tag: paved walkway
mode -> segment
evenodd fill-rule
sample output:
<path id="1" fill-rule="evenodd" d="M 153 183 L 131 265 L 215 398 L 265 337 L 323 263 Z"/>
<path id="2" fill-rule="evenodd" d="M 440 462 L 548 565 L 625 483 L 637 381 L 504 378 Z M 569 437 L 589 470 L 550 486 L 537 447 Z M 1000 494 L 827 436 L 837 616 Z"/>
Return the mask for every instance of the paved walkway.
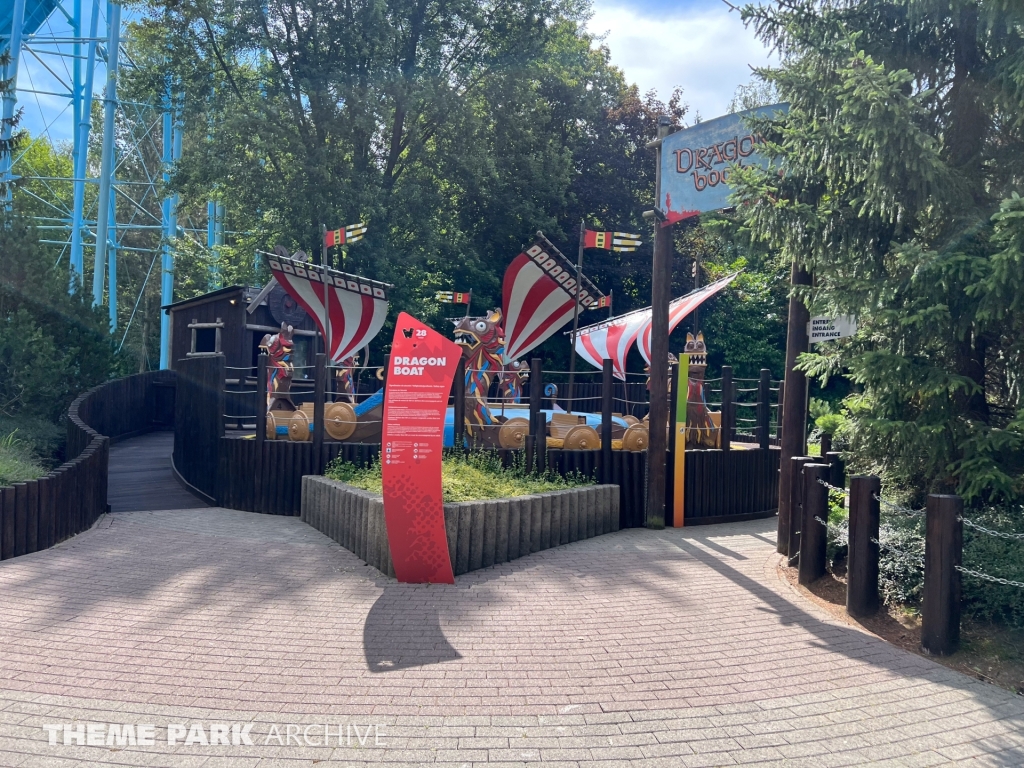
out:
<path id="1" fill-rule="evenodd" d="M 182 509 L 205 507 L 209 506 L 185 489 L 173 476 L 171 464 L 174 436 L 172 431 L 155 431 L 111 446 L 110 465 L 108 475 L 108 502 L 113 513 L 128 511 Z"/>
<path id="2" fill-rule="evenodd" d="M 476 765 L 585 764 L 656 766 L 736 765 L 1024 765 L 1024 698 L 975 681 L 827 618 L 776 577 L 772 521 L 657 532 L 629 530 L 570 545 L 461 577 L 454 587 L 397 585 L 297 519 L 208 508 L 112 514 L 93 529 L 51 550 L 0 563 L 0 765 L 308 766 L 318 762 Z M 107 724 L 156 725 L 153 746 L 119 744 Z M 102 747 L 74 743 L 77 726 L 92 729 Z M 330 726 L 331 746 L 322 746 L 325 723 Z M 44 726 L 53 724 L 54 746 Z"/>

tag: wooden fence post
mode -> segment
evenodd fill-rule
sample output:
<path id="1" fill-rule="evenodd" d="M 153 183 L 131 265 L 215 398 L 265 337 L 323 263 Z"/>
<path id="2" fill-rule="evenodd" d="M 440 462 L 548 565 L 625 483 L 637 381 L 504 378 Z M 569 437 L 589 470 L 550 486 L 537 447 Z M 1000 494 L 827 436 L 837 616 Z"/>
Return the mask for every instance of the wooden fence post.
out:
<path id="1" fill-rule="evenodd" d="M 787 538 L 779 543 L 784 549 L 782 553 L 788 556 L 787 565 L 791 567 L 795 566 L 799 560 L 803 497 L 804 485 L 801 480 L 803 466 L 816 462 L 815 457 L 803 456 L 796 456 L 791 459 L 791 476 L 795 481 L 791 483 L 788 489 L 788 500 L 789 508 L 792 512 L 791 521 L 787 528 Z"/>
<path id="2" fill-rule="evenodd" d="M 536 462 L 536 471 L 541 474 L 546 468 L 546 421 L 542 412 L 543 381 L 542 362 L 540 357 L 531 358 L 530 391 L 530 412 L 531 432 L 534 436 L 534 450 Z"/>
<path id="3" fill-rule="evenodd" d="M 612 471 L 612 404 L 614 385 L 613 368 L 611 359 L 604 359 L 602 367 L 602 396 L 601 449 L 601 482 L 606 484 L 611 483 Z"/>
<path id="4" fill-rule="evenodd" d="M 23 482 L 17 482 L 12 484 L 15 490 L 15 525 L 14 556 L 20 556 L 27 553 L 27 484 Z"/>
<path id="5" fill-rule="evenodd" d="M 822 433 L 819 444 L 820 448 L 819 452 L 821 457 L 824 459 L 827 454 L 832 453 L 832 435 L 828 433 Z"/>
<path id="6" fill-rule="evenodd" d="M 326 354 L 318 352 L 315 358 L 314 389 L 314 424 L 312 446 L 313 453 L 311 467 L 313 474 L 323 474 L 324 468 L 323 454 L 325 409 L 327 378 Z"/>
<path id="7" fill-rule="evenodd" d="M 461 451 L 465 449 L 465 434 L 466 430 L 465 417 L 465 387 L 466 367 L 465 358 L 460 355 L 453 382 L 453 447 Z"/>
<path id="8" fill-rule="evenodd" d="M 827 464 L 810 463 L 803 465 L 803 500 L 798 581 L 804 585 L 810 584 L 825 575 L 826 568 L 827 523 L 828 517 L 828 491 L 821 481 L 828 481 L 830 468 Z"/>
<path id="9" fill-rule="evenodd" d="M 881 480 L 875 476 L 855 476 L 850 479 L 847 590 L 847 613 L 854 617 L 864 617 L 876 613 L 879 607 L 879 550 L 878 539 L 879 533 Z"/>
<path id="10" fill-rule="evenodd" d="M 267 366 L 268 356 L 261 352 L 258 356 L 257 362 L 256 389 L 256 407 L 255 460 L 253 470 L 253 511 L 258 512 L 265 512 L 263 501 L 264 474 L 263 470 L 267 421 Z"/>
<path id="11" fill-rule="evenodd" d="M 783 434 L 784 395 L 785 387 L 785 381 L 780 379 L 779 383 L 777 399 L 776 428 L 776 438 L 780 444 Z"/>
<path id="12" fill-rule="evenodd" d="M 845 488 L 846 484 L 845 467 L 845 463 L 840 452 L 830 452 L 822 455 L 824 461 L 830 468 L 828 480 L 830 485 L 840 488 Z"/>
<path id="13" fill-rule="evenodd" d="M 758 444 L 761 449 L 768 449 L 770 444 L 770 389 L 771 373 L 769 369 L 761 369 L 758 385 L 758 396 L 756 414 L 756 431 Z"/>
<path id="14" fill-rule="evenodd" d="M 962 525 L 963 499 L 954 495 L 929 495 L 927 503 L 924 586 L 923 597 L 921 642 L 924 652 L 935 655 L 949 655 L 958 650 L 960 638 L 961 590 L 961 575 L 958 569 L 962 561 Z"/>
<path id="15" fill-rule="evenodd" d="M 722 399 L 720 423 L 720 446 L 722 450 L 727 451 L 731 450 L 731 440 L 735 424 L 734 420 L 735 414 L 734 399 L 733 371 L 731 366 L 722 366 Z"/>

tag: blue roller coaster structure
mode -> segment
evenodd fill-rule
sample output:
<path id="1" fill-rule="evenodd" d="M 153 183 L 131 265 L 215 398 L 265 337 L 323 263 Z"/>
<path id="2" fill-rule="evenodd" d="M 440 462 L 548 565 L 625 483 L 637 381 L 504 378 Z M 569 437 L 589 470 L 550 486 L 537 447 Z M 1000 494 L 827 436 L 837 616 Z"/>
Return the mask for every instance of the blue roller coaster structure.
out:
<path id="1" fill-rule="evenodd" d="M 69 291 L 85 290 L 87 255 L 92 252 L 91 284 L 93 305 L 108 304 L 111 334 L 118 330 L 118 253 L 128 251 L 151 254 L 149 270 L 126 323 L 121 340 L 122 346 L 158 258 L 160 263 L 160 304 L 166 306 L 174 301 L 175 243 L 182 237 L 194 238 L 199 227 L 178 225 L 179 196 L 165 192 L 173 164 L 181 157 L 182 127 L 170 79 L 160 104 L 144 104 L 119 98 L 119 74 L 123 66 L 133 65 L 122 41 L 124 23 L 121 5 L 111 0 L 10 0 L 0 4 L 0 52 L 9 55 L 0 77 L 16 85 L 2 100 L 3 117 L 8 119 L 19 113 L 19 98 L 35 100 L 43 130 L 0 162 L 0 186 L 6 190 L 2 205 L 11 206 L 11 182 L 22 178 L 34 188 L 26 191 L 45 213 L 35 217 L 43 242 L 58 248 L 62 259 L 68 257 Z M 32 144 L 56 126 L 72 138 L 72 177 L 32 167 L 28 154 Z M 223 204 L 210 201 L 205 246 L 212 250 L 224 242 Z M 160 368 L 169 368 L 169 317 L 161 312 Z M 136 180 L 118 177 L 134 151 L 134 168 L 142 168 Z M 129 147 L 118 141 L 118 120 L 131 124 Z M 102 102 L 102 123 L 98 138 L 93 125 L 94 98 Z M 88 163 L 90 144 L 100 146 L 99 168 Z M 159 157 L 160 168 L 150 171 L 144 157 Z M 97 77 L 105 79 L 102 95 L 93 95 Z M 11 128 L 5 120 L 3 138 L 11 139 Z M 70 200 L 57 191 L 71 188 Z M 211 283 L 220 279 L 211 273 Z"/>

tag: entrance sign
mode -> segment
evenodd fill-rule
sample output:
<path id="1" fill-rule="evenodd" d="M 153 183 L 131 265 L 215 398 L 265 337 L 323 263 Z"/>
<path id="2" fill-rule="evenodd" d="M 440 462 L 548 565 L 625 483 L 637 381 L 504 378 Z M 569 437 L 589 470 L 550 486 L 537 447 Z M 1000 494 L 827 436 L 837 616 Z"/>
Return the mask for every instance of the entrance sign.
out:
<path id="1" fill-rule="evenodd" d="M 768 117 L 777 112 L 785 112 L 789 107 L 784 104 L 777 104 L 720 117 L 674 133 L 664 138 L 661 145 L 661 166 L 659 207 L 667 214 L 666 223 L 670 224 L 698 215 L 703 212 L 729 207 L 728 197 L 732 190 L 728 183 L 730 165 L 735 163 L 742 166 L 767 165 L 767 159 L 760 156 L 757 150 L 763 139 L 751 133 L 743 119 L 749 117 Z"/>
<path id="2" fill-rule="evenodd" d="M 442 496 L 441 469 L 444 423 L 451 386 L 462 351 L 460 347 L 406 313 L 400 313 L 396 324 L 384 396 L 381 456 L 385 521 L 392 560 L 397 580 L 406 583 L 455 583 L 447 542 Z"/>
<path id="3" fill-rule="evenodd" d="M 811 318 L 809 329 L 809 342 L 813 344 L 825 341 L 852 336 L 856 331 L 858 326 L 855 318 L 851 316 L 825 317 L 820 316 Z"/>

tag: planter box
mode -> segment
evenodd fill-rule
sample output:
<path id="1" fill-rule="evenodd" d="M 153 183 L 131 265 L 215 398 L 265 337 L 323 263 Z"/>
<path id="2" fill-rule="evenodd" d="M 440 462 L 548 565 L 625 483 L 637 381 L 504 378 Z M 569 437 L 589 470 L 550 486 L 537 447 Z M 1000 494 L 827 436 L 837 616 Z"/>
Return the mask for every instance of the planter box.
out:
<path id="1" fill-rule="evenodd" d="M 513 560 L 532 553 L 619 530 L 619 487 L 614 485 L 594 485 L 548 493 L 511 498 L 444 504 L 444 513 L 449 552 L 455 576 Z M 301 519 L 385 574 L 394 577 L 385 525 L 382 497 L 321 476 L 304 476 L 302 480 Z"/>

